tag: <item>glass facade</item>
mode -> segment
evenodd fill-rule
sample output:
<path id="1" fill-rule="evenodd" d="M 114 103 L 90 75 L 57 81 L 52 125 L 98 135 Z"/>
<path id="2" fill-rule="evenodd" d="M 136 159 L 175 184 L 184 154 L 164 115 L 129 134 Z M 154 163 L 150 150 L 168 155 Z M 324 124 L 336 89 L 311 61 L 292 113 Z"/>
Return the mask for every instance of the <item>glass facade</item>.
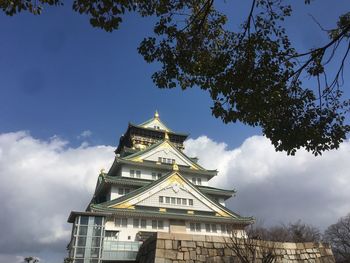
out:
<path id="1" fill-rule="evenodd" d="M 70 251 L 69 255 L 74 261 L 74 263 L 101 263 L 102 247 L 102 243 L 104 231 L 104 218 L 100 216 L 77 216 L 73 228 L 72 235 L 72 240 L 70 246 Z"/>

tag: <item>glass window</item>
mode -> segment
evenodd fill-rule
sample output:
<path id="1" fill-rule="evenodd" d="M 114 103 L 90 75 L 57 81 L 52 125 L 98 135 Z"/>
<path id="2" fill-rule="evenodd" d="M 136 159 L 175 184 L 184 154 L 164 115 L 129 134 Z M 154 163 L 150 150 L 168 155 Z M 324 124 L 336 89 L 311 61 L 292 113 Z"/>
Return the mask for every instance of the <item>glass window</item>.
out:
<path id="1" fill-rule="evenodd" d="M 92 240 L 92 247 L 100 247 L 100 237 L 93 237 Z"/>
<path id="2" fill-rule="evenodd" d="M 127 218 L 116 218 L 115 223 L 116 226 L 119 227 L 127 227 Z"/>
<path id="3" fill-rule="evenodd" d="M 84 259 L 75 259 L 74 262 L 77 263 L 84 263 Z"/>
<path id="4" fill-rule="evenodd" d="M 192 179 L 192 183 L 195 184 L 196 184 L 196 178 L 193 177 Z"/>
<path id="5" fill-rule="evenodd" d="M 180 205 L 181 205 L 181 198 L 177 198 L 177 204 Z"/>
<path id="6" fill-rule="evenodd" d="M 76 253 L 75 257 L 79 258 L 83 258 L 84 257 L 85 249 L 86 248 L 76 248 Z"/>
<path id="7" fill-rule="evenodd" d="M 77 246 L 85 246 L 86 242 L 86 237 L 79 237 L 77 242 Z"/>
<path id="8" fill-rule="evenodd" d="M 162 174 L 160 173 L 157 174 L 157 179 L 160 179 L 162 176 Z"/>
<path id="9" fill-rule="evenodd" d="M 196 223 L 196 230 L 197 232 L 201 232 L 201 223 Z"/>
<path id="10" fill-rule="evenodd" d="M 159 202 L 162 203 L 163 203 L 163 196 L 159 196 Z"/>
<path id="11" fill-rule="evenodd" d="M 195 223 L 190 223 L 190 231 L 195 231 Z"/>
<path id="12" fill-rule="evenodd" d="M 130 170 L 130 177 L 134 177 L 135 175 L 135 171 L 134 170 Z"/>
<path id="13" fill-rule="evenodd" d="M 175 204 L 176 197 L 175 199 L 175 197 L 171 197 L 171 204 Z"/>
<path id="14" fill-rule="evenodd" d="M 124 190 L 126 195 L 127 194 L 131 191 L 130 190 L 129 188 L 125 188 Z"/>
<path id="15" fill-rule="evenodd" d="M 227 231 L 226 232 L 227 228 L 226 230 L 226 225 L 221 225 L 221 233 L 226 233 Z"/>
<path id="16" fill-rule="evenodd" d="M 134 217 L 133 222 L 133 227 L 135 228 L 139 228 L 139 219 L 135 219 Z"/>
<path id="17" fill-rule="evenodd" d="M 118 194 L 120 195 L 124 195 L 124 188 L 118 188 Z"/>
<path id="18" fill-rule="evenodd" d="M 189 199 L 189 205 L 192 206 L 193 206 L 193 199 Z"/>
<path id="19" fill-rule="evenodd" d="M 217 228 L 216 224 L 212 224 L 211 227 L 212 232 L 216 233 L 217 232 Z"/>
<path id="20" fill-rule="evenodd" d="M 141 177 L 141 171 L 137 170 L 136 173 L 136 177 L 139 178 Z"/>
<path id="21" fill-rule="evenodd" d="M 170 197 L 166 197 L 166 203 L 169 204 L 170 202 Z"/>
<path id="22" fill-rule="evenodd" d="M 182 205 L 187 205 L 187 199 L 184 199 L 183 197 L 182 201 Z"/>
<path id="23" fill-rule="evenodd" d="M 93 236 L 101 236 L 101 227 L 94 227 L 93 230 Z"/>
<path id="24" fill-rule="evenodd" d="M 88 225 L 88 223 L 89 217 L 87 216 L 81 216 L 80 219 L 80 224 L 83 225 Z"/>
<path id="25" fill-rule="evenodd" d="M 211 228 L 210 229 L 210 224 L 205 224 L 206 232 L 210 232 Z"/>
<path id="26" fill-rule="evenodd" d="M 167 161 L 167 163 L 171 164 L 172 163 L 171 159 L 168 158 Z"/>
<path id="27" fill-rule="evenodd" d="M 162 162 L 162 158 L 160 157 L 158 157 L 158 162 L 162 163 L 160 162 Z"/>
<path id="28" fill-rule="evenodd" d="M 152 220 L 152 229 L 157 229 L 157 220 Z"/>
<path id="29" fill-rule="evenodd" d="M 102 225 L 102 217 L 95 217 L 94 220 L 94 224 L 97 225 Z"/>
<path id="30" fill-rule="evenodd" d="M 154 172 L 152 172 L 152 179 L 155 180 L 157 179 L 156 173 Z"/>
<path id="31" fill-rule="evenodd" d="M 86 226 L 80 226 L 79 229 L 79 235 L 85 235 L 86 236 L 87 235 L 87 231 L 88 227 Z"/>
<path id="32" fill-rule="evenodd" d="M 200 185 L 201 185 L 201 178 L 197 178 L 197 184 Z"/>
<path id="33" fill-rule="evenodd" d="M 141 228 L 146 228 L 147 224 L 147 223 L 146 219 L 141 219 Z"/>
<path id="34" fill-rule="evenodd" d="M 172 164 L 176 163 L 175 162 L 175 159 L 172 159 Z"/>
<path id="35" fill-rule="evenodd" d="M 99 256 L 99 248 L 92 248 L 91 251 L 91 257 L 94 258 L 98 258 Z"/>
<path id="36" fill-rule="evenodd" d="M 165 163 L 166 163 L 166 158 L 162 158 L 162 162 Z"/>
<path id="37" fill-rule="evenodd" d="M 159 229 L 163 229 L 164 225 L 163 226 L 163 221 L 159 220 L 158 223 L 158 227 Z"/>

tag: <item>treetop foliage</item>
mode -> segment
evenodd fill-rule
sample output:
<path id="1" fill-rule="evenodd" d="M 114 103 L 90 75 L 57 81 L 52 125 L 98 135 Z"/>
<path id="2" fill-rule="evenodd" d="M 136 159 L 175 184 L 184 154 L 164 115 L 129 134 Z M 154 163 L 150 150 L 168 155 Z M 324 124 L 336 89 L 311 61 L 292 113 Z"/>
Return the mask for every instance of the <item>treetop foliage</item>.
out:
<path id="1" fill-rule="evenodd" d="M 345 138 L 350 129 L 346 119 L 350 105 L 349 100 L 343 98 L 343 92 L 340 88 L 343 83 L 343 72 L 350 47 L 350 12 L 345 12 L 339 19 L 335 28 L 326 31 L 330 42 L 317 48 L 313 48 L 304 53 L 300 53 L 293 47 L 282 21 L 292 15 L 292 6 L 287 4 L 282 0 L 251 0 L 251 7 L 239 30 L 232 30 L 227 26 L 228 18 L 227 14 L 218 11 L 213 0 L 73 0 L 73 10 L 89 16 L 91 25 L 110 32 L 119 28 L 126 12 L 135 12 L 144 17 L 153 16 L 157 18 L 153 31 L 154 35 L 144 39 L 140 44 L 138 50 L 147 62 L 160 62 L 161 68 L 151 76 L 155 84 L 160 88 L 172 88 L 179 87 L 183 89 L 197 87 L 209 93 L 213 103 L 211 107 L 213 115 L 226 123 L 239 121 L 251 126 L 260 126 L 265 136 L 270 139 L 276 150 L 293 154 L 302 147 L 316 155 L 326 150 L 336 149 Z M 34 14 L 40 14 L 44 5 L 62 5 L 60 0 L 0 0 L 0 7 L 8 16 L 23 11 L 28 11 Z M 334 76 L 328 77 L 327 66 L 339 50 L 344 53 Z M 308 87 L 302 82 L 306 78 L 314 79 L 315 87 Z M 310 0 L 305 0 L 305 4 L 318 4 Z"/>

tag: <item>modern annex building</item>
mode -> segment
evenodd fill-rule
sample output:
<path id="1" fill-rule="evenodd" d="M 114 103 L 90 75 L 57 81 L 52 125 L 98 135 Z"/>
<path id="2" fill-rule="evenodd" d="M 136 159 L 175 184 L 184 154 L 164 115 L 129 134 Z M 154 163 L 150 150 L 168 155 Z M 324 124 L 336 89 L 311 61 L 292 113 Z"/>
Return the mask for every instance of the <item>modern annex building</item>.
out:
<path id="1" fill-rule="evenodd" d="M 228 236 L 233 230 L 243 234 L 244 227 L 252 223 L 252 218 L 241 217 L 225 207 L 225 201 L 233 195 L 235 191 L 215 188 L 208 186 L 208 181 L 218 174 L 216 170 L 207 170 L 197 163 L 198 159 L 184 155 L 184 142 L 188 135 L 170 130 L 160 119 L 157 111 L 153 118 L 139 125 L 129 124 L 126 133 L 121 136 L 115 159 L 108 173 L 101 172 L 98 178 L 96 188 L 92 199 L 85 212 L 72 211 L 67 221 L 73 224 L 71 240 L 68 246 L 69 256 L 76 263 L 92 263 L 126 261 L 131 261 L 135 260 L 139 248 L 143 241 L 155 232 L 184 233 L 198 235 L 211 235 Z"/>

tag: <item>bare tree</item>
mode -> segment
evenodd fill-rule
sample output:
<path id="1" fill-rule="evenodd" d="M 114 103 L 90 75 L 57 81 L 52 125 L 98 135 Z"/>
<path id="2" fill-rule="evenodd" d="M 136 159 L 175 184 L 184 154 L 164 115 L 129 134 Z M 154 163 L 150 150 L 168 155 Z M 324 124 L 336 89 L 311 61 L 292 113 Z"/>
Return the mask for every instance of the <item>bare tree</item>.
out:
<path id="1" fill-rule="evenodd" d="M 234 233 L 226 243 L 226 247 L 232 251 L 234 256 L 238 259 L 238 262 L 245 263 L 254 263 L 258 262 L 265 263 L 274 263 L 276 259 L 275 250 L 273 246 L 266 241 L 251 238 L 248 236 L 239 237 Z"/>
<path id="2" fill-rule="evenodd" d="M 326 242 L 330 243 L 336 260 L 336 262 L 343 263 L 350 262 L 350 212 L 348 215 L 339 219 L 338 222 L 328 227 L 325 233 L 324 238 Z"/>
<path id="3" fill-rule="evenodd" d="M 39 258 L 31 256 L 27 257 L 25 257 L 24 260 L 26 263 L 39 263 L 40 262 Z"/>

